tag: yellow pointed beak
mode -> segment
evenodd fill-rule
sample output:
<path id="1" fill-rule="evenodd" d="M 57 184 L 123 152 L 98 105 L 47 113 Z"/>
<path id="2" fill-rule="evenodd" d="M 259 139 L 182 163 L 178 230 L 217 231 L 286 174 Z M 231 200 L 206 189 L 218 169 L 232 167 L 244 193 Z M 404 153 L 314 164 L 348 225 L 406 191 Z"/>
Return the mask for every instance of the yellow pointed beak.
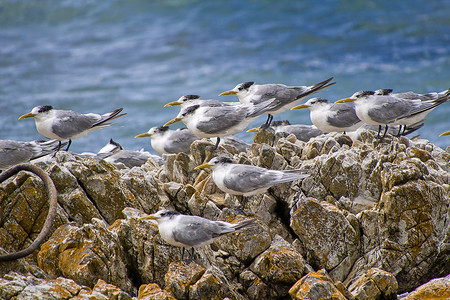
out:
<path id="1" fill-rule="evenodd" d="M 450 135 L 450 130 L 441 134 L 439 135 L 441 136 L 445 136 Z"/>
<path id="2" fill-rule="evenodd" d="M 160 218 L 152 214 L 150 215 L 149 215 L 138 218 L 139 222 L 141 220 L 149 219 L 153 220 L 157 220 Z"/>
<path id="3" fill-rule="evenodd" d="M 19 117 L 19 120 L 32 117 L 36 116 L 37 115 L 30 112 L 28 113 L 23 115 Z"/>
<path id="4" fill-rule="evenodd" d="M 136 138 L 147 137 L 151 137 L 152 135 L 150 133 L 146 132 L 145 133 L 139 134 L 134 137 Z"/>
<path id="5" fill-rule="evenodd" d="M 180 121 L 183 119 L 180 118 L 175 118 L 169 121 L 165 124 L 162 126 L 167 126 Z"/>
<path id="6" fill-rule="evenodd" d="M 349 102 L 353 102 L 357 99 L 347 98 L 343 98 L 345 99 L 341 99 L 335 102 L 336 103 L 344 103 Z"/>
<path id="7" fill-rule="evenodd" d="M 181 105 L 179 102 L 175 101 L 173 102 L 167 103 L 167 104 L 163 106 L 165 107 L 174 106 Z"/>
<path id="8" fill-rule="evenodd" d="M 259 128 L 253 128 L 246 131 L 247 132 L 257 132 Z"/>
<path id="9" fill-rule="evenodd" d="M 296 106 L 292 108 L 290 109 L 292 110 L 302 109 L 304 108 L 308 108 L 311 106 L 304 104 Z"/>
<path id="10" fill-rule="evenodd" d="M 226 91 L 220 94 L 219 95 L 219 96 L 230 95 L 236 95 L 237 93 L 235 91 L 231 90 L 227 91 Z"/>
<path id="11" fill-rule="evenodd" d="M 199 169 L 203 169 L 211 167 L 211 165 L 207 163 L 200 165 L 194 168 L 195 170 Z"/>

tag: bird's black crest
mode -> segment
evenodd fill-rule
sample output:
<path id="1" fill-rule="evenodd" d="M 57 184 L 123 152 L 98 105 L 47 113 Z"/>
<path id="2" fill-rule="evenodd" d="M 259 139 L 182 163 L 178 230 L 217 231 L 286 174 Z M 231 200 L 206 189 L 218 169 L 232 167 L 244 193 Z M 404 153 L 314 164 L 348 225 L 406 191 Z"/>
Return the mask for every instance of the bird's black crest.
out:
<path id="1" fill-rule="evenodd" d="M 378 91 L 377 89 L 377 94 L 380 95 L 388 95 L 392 93 L 393 91 L 393 89 L 379 89 Z"/>
<path id="2" fill-rule="evenodd" d="M 373 91 L 362 91 L 358 93 L 357 97 L 362 97 L 366 96 L 373 95 L 376 93 Z"/>
<path id="3" fill-rule="evenodd" d="M 196 111 L 195 110 L 199 108 L 201 106 L 199 105 L 194 105 L 187 107 L 183 114 L 184 116 L 192 113 Z"/>
<path id="4" fill-rule="evenodd" d="M 317 98 L 315 99 L 316 101 L 314 102 L 319 103 L 328 103 L 328 100 L 323 98 Z"/>
<path id="5" fill-rule="evenodd" d="M 123 148 L 120 144 L 116 142 L 111 138 L 109 142 L 111 144 L 118 147 L 122 150 L 123 150 Z"/>
<path id="6" fill-rule="evenodd" d="M 230 158 L 224 157 L 217 157 L 216 159 L 218 163 L 232 163 L 232 160 Z"/>
<path id="7" fill-rule="evenodd" d="M 245 89 L 245 90 L 251 87 L 254 83 L 255 82 L 245 82 L 244 84 L 243 82 L 239 88 L 239 90 L 241 90 Z"/>
<path id="8" fill-rule="evenodd" d="M 170 210 L 165 210 L 160 213 L 161 218 L 162 217 L 170 217 L 178 215 L 180 215 L 180 213 L 176 211 Z"/>
<path id="9" fill-rule="evenodd" d="M 164 132 L 169 130 L 169 126 L 159 126 L 155 128 L 157 132 Z"/>
<path id="10" fill-rule="evenodd" d="M 198 95 L 186 95 L 183 97 L 187 100 L 191 100 L 198 99 L 201 97 Z"/>
<path id="11" fill-rule="evenodd" d="M 40 106 L 38 110 L 39 113 L 41 113 L 49 111 L 53 109 L 53 107 L 49 105 L 42 105 L 44 106 Z"/>

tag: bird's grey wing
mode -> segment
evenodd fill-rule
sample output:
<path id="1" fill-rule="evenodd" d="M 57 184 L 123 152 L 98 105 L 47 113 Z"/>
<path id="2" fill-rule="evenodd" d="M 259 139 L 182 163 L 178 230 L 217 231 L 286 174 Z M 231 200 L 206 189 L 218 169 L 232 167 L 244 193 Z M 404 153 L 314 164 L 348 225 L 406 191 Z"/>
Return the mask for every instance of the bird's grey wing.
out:
<path id="1" fill-rule="evenodd" d="M 52 126 L 52 131 L 57 135 L 62 138 L 69 139 L 74 136 L 82 132 L 91 128 L 99 119 L 93 114 L 89 115 L 85 115 L 72 111 L 58 111 L 56 114 L 57 119 Z"/>
<path id="2" fill-rule="evenodd" d="M 141 166 L 147 161 L 150 156 L 149 155 L 142 152 L 129 150 L 122 150 L 106 158 L 106 160 L 111 162 L 118 163 L 122 163 L 129 168 L 131 168 L 137 166 Z"/>
<path id="3" fill-rule="evenodd" d="M 195 140 L 199 139 L 199 138 L 186 129 L 182 130 L 178 130 L 173 132 L 170 138 L 170 142 L 166 143 L 164 146 L 164 150 L 168 153 L 177 153 L 181 152 L 188 153 L 190 152 L 190 146 Z"/>
<path id="4" fill-rule="evenodd" d="M 16 164 L 26 162 L 32 158 L 34 152 L 32 146 L 27 143 L 24 143 L 11 140 L 2 140 L 0 143 L 0 169 L 5 169 Z"/>
<path id="5" fill-rule="evenodd" d="M 232 127 L 240 123 L 245 117 L 248 110 L 246 107 L 236 106 L 222 106 L 224 107 L 208 108 L 204 113 L 204 118 L 197 123 L 197 128 L 203 132 L 208 134 L 223 133 L 223 131 Z"/>
<path id="6" fill-rule="evenodd" d="M 391 123 L 397 119 L 410 114 L 416 104 L 414 100 L 401 100 L 397 98 L 392 99 L 393 98 L 389 97 L 390 99 L 386 99 L 380 102 L 379 101 L 377 106 L 369 109 L 368 114 L 371 119 L 382 124 L 387 124 Z"/>
<path id="7" fill-rule="evenodd" d="M 185 244 L 192 247 L 206 242 L 214 238 L 229 232 L 235 231 L 231 228 L 227 228 L 221 223 L 211 221 L 197 217 L 193 216 L 185 216 L 184 221 L 174 228 L 173 233 L 173 237 L 175 241 Z"/>
<path id="8" fill-rule="evenodd" d="M 329 115 L 328 115 L 327 119 L 329 123 L 333 126 L 342 128 L 349 127 L 361 121 L 357 116 L 355 111 L 354 106 L 344 103 L 335 103 L 330 107 L 330 111 L 334 113 Z"/>
<path id="9" fill-rule="evenodd" d="M 224 179 L 224 185 L 228 188 L 232 190 L 237 191 L 244 193 L 250 192 L 258 189 L 271 186 L 276 178 L 273 174 L 261 168 L 252 166 L 242 165 L 235 165 L 230 171 Z"/>

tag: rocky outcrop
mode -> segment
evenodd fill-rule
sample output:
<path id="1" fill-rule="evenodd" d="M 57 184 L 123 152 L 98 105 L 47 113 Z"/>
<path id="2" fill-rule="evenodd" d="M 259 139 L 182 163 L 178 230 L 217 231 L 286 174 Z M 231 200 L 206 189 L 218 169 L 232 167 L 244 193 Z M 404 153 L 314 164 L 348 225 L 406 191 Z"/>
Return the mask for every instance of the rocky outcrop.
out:
<path id="1" fill-rule="evenodd" d="M 131 169 L 93 158 L 82 157 L 61 151 L 54 157 L 36 163 L 50 175 L 58 190 L 58 212 L 51 233 L 38 252 L 14 262 L 0 263 L 0 298 L 25 297 L 31 293 L 44 297 L 88 299 L 280 299 L 288 297 L 299 299 L 395 299 L 397 293 L 408 299 L 447 295 L 450 270 L 450 153 L 423 140 L 389 137 L 380 142 L 371 131 L 361 132 L 361 141 L 352 141 L 348 136 L 340 134 L 321 135 L 306 142 L 297 140 L 295 136 L 259 130 L 247 152 L 240 152 L 233 146 L 221 146 L 213 153 L 206 151 L 211 142 L 200 140 L 192 143 L 190 156 L 184 153 L 164 155 L 162 166 L 150 159 L 145 165 Z M 39 232 L 44 222 L 48 208 L 48 200 L 40 180 L 23 171 L 0 185 L 0 253 L 13 252 L 28 246 Z M 256 218 L 254 225 L 239 232 L 226 235 L 195 251 L 193 260 L 182 260 L 182 249 L 171 246 L 161 239 L 156 224 L 138 218 L 162 208 L 168 208 L 211 219 L 236 222 L 245 218 Z M 311 175 L 300 181 L 276 185 L 263 194 L 247 197 L 243 208 L 237 197 L 223 194 L 214 184 L 207 171 L 193 170 L 197 166 L 217 155 L 230 157 L 236 162 L 256 165 L 271 169 L 303 168 Z"/>

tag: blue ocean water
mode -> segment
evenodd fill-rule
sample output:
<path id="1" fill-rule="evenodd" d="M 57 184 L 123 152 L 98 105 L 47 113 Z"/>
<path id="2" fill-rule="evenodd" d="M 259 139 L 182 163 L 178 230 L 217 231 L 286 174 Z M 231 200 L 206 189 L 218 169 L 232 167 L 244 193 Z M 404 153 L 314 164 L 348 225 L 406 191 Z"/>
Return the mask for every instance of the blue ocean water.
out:
<path id="1" fill-rule="evenodd" d="M 410 91 L 421 93 L 440 91 L 450 88 L 450 3 L 445 0 L 423 1 L 416 0 L 406 1 L 369 0 L 277 1 L 236 0 L 222 1 L 167 0 L 163 1 L 129 0 L 103 1 L 82 0 L 74 1 L 21 1 L 3 0 L 0 4 L 0 139 L 32 140 L 40 138 L 31 119 L 18 121 L 18 117 L 38 105 L 49 104 L 59 109 L 70 109 L 85 113 L 91 112 L 104 113 L 123 106 L 128 115 L 117 120 L 112 128 L 91 132 L 88 137 L 75 140 L 70 149 L 76 152 L 97 151 L 112 138 L 128 149 L 144 149 L 152 151 L 149 139 L 134 139 L 135 135 L 162 124 L 176 116 L 179 108 L 162 106 L 186 94 L 197 94 L 206 99 L 217 98 L 219 93 L 232 88 L 239 82 L 252 81 L 259 83 L 283 83 L 289 85 L 310 85 L 333 76 L 337 84 L 317 94 L 332 101 L 347 97 L 356 91 L 392 88 L 395 92 Z M 417 134 L 444 148 L 450 144 L 450 137 L 437 137 L 441 133 L 450 129 L 450 103 L 445 103 L 429 114 L 425 125 Z M 276 115 L 275 120 L 287 119 L 294 124 L 310 124 L 309 111 L 297 110 Z M 252 133 L 240 133 L 239 137 L 251 142 Z M 266 120 L 262 115 L 252 125 L 258 126 Z M 219 100 L 232 101 L 235 97 L 227 96 Z"/>

